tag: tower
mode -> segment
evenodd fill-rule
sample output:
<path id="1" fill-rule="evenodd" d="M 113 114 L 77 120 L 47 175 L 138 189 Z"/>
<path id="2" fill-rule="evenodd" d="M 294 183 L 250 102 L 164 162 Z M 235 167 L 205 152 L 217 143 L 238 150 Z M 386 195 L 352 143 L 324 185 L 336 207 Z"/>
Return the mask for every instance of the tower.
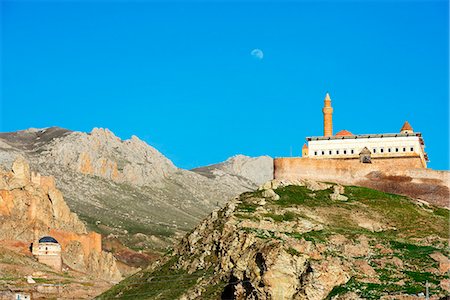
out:
<path id="1" fill-rule="evenodd" d="M 305 143 L 302 148 L 302 157 L 308 157 L 308 147 L 306 143 Z"/>
<path id="2" fill-rule="evenodd" d="M 402 127 L 400 131 L 402 133 L 407 133 L 405 134 L 413 133 L 413 129 L 409 123 L 410 122 L 406 121 L 405 122 Z"/>
<path id="3" fill-rule="evenodd" d="M 332 136 L 333 134 L 332 123 L 332 119 L 333 109 L 331 106 L 331 99 L 328 93 L 327 92 L 324 101 L 324 106 L 322 110 L 323 111 L 324 123 L 324 136 Z"/>

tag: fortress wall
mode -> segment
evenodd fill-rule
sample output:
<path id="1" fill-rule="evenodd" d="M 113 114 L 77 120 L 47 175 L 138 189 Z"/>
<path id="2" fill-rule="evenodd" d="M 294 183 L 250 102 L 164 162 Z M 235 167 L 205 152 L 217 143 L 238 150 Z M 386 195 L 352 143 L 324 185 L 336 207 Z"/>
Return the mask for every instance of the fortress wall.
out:
<path id="1" fill-rule="evenodd" d="M 92 251 L 97 251 L 99 254 L 102 250 L 101 239 L 101 235 L 95 232 L 91 232 L 87 234 L 79 234 L 72 232 L 68 232 L 56 230 L 51 230 L 49 235 L 53 237 L 58 241 L 61 246 L 63 251 L 64 251 L 69 244 L 73 241 L 77 241 L 81 243 L 83 250 L 85 258 L 87 259 Z"/>
<path id="2" fill-rule="evenodd" d="M 372 164 L 361 164 L 357 158 L 351 159 L 322 159 L 300 158 L 274 158 L 274 178 L 292 180 L 303 178 L 308 179 L 337 182 L 344 184 L 354 184 L 356 180 L 362 179 L 368 174 L 375 171 L 380 171 L 388 175 L 405 175 L 406 171 L 412 168 L 422 168 L 421 159 L 417 157 L 409 157 L 385 158 L 372 159 Z"/>
<path id="3" fill-rule="evenodd" d="M 396 193 L 427 201 L 433 204 L 445 207 L 449 207 L 450 195 L 450 173 L 447 171 L 439 171 L 423 168 L 419 157 L 398 157 L 400 158 L 378 159 L 372 159 L 372 164 L 361 164 L 358 159 L 322 159 L 300 158 L 278 158 L 274 159 L 274 179 L 287 180 L 309 179 L 319 181 L 334 182 L 346 185 L 355 185 L 368 187 L 391 193 Z"/>

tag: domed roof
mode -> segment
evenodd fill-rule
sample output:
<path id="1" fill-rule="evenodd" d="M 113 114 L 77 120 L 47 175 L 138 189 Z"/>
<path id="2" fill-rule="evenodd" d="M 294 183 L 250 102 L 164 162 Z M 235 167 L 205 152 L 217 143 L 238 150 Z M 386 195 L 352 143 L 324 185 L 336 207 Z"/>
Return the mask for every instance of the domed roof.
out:
<path id="1" fill-rule="evenodd" d="M 342 130 L 338 132 L 338 134 L 337 132 L 335 136 L 352 136 L 354 135 L 350 132 L 346 130 Z"/>
<path id="2" fill-rule="evenodd" d="M 370 155 L 371 153 L 371 151 L 366 147 L 365 146 L 359 154 L 362 155 Z"/>
<path id="3" fill-rule="evenodd" d="M 50 236 L 46 236 L 42 237 L 40 240 L 39 238 L 39 243 L 56 243 L 58 244 L 57 240 Z"/>
<path id="4" fill-rule="evenodd" d="M 406 121 L 405 122 L 402 127 L 400 131 L 401 132 L 405 131 L 409 131 L 413 132 L 413 128 L 412 127 L 409 123 L 410 122 Z"/>

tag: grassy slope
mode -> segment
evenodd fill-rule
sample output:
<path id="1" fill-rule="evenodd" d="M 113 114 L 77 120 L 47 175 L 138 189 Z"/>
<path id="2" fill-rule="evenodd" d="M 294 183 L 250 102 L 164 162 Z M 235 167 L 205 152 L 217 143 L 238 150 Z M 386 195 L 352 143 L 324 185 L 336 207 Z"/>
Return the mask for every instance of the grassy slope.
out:
<path id="1" fill-rule="evenodd" d="M 312 241 L 317 244 L 327 244 L 330 236 L 340 234 L 349 239 L 356 239 L 363 234 L 370 239 L 371 246 L 378 244 L 391 251 L 387 253 L 379 251 L 367 261 L 378 273 L 379 283 L 367 283 L 353 277 L 346 284 L 334 288 L 328 298 L 351 290 L 368 299 L 377 299 L 382 295 L 388 293 L 416 294 L 425 290 L 424 286 L 426 281 L 430 282 L 432 294 L 444 294 L 438 282 L 445 277 L 429 272 L 429 270 L 438 268 L 438 263 L 429 257 L 430 253 L 438 252 L 449 255 L 442 239 L 448 239 L 449 210 L 435 207 L 422 207 L 405 197 L 381 192 L 367 188 L 348 186 L 345 193 L 349 200 L 345 202 L 332 201 L 329 196 L 332 191 L 328 190 L 312 192 L 304 187 L 298 186 L 288 186 L 276 190 L 282 199 L 268 202 L 266 206 L 271 212 L 259 217 L 255 212 L 258 205 L 250 200 L 261 196 L 261 192 L 245 193 L 241 195 L 242 202 L 238 207 L 236 214 L 237 218 L 257 220 L 263 218 L 271 218 L 275 222 L 291 221 L 299 216 L 298 214 L 287 212 L 277 213 L 277 211 L 293 208 L 304 208 L 314 212 L 326 219 L 323 230 L 310 232 L 305 234 L 289 233 L 291 237 Z M 183 270 L 175 270 L 173 266 L 177 258 L 173 256 L 161 267 L 152 272 L 145 270 L 123 281 L 103 295 L 101 299 L 132 299 L 137 296 L 147 299 L 175 299 L 190 287 L 194 285 L 199 278 L 210 275 L 209 270 L 200 270 L 192 275 Z M 391 229 L 378 232 L 372 232 L 357 225 L 350 216 L 355 213 L 376 216 Z M 394 257 L 401 259 L 403 263 L 401 270 L 387 263 L 382 269 L 375 261 L 382 259 L 390 259 Z M 218 299 L 223 285 L 208 288 L 202 299 Z M 267 239 L 274 237 L 261 234 L 259 238 Z M 305 218 L 309 215 L 300 215 Z"/>

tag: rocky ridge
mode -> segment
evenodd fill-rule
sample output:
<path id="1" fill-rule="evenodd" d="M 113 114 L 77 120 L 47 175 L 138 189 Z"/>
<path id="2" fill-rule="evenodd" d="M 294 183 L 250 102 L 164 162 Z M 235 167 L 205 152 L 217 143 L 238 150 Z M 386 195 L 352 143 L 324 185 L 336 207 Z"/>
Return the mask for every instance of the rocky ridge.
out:
<path id="1" fill-rule="evenodd" d="M 90 299 L 123 278 L 119 270 L 117 261 L 111 253 L 102 251 L 101 236 L 97 233 L 89 231 L 76 214 L 72 212 L 66 203 L 61 192 L 56 186 L 54 177 L 43 176 L 36 172 L 31 171 L 28 162 L 20 157 L 13 162 L 11 171 L 0 169 L 0 299 L 13 299 L 15 291 L 32 293 L 34 299 L 45 299 L 57 297 L 59 299 Z M 57 272 L 47 265 L 39 263 L 33 256 L 31 252 L 31 244 L 36 242 L 38 238 L 49 235 L 54 237 L 61 246 L 62 252 L 63 272 Z"/>
<path id="2" fill-rule="evenodd" d="M 136 250 L 154 250 L 161 251 L 194 227 L 203 218 L 216 208 L 224 205 L 226 200 L 244 191 L 253 189 L 263 182 L 271 178 L 273 165 L 271 158 L 266 157 L 254 160 L 248 157 L 240 156 L 238 165 L 247 171 L 241 174 L 234 168 L 233 173 L 229 173 L 230 168 L 224 169 L 216 168 L 212 174 L 203 174 L 178 168 L 158 151 L 134 136 L 127 140 L 121 140 L 108 129 L 95 128 L 89 133 L 77 132 L 55 127 L 43 129 L 32 129 L 8 133 L 0 133 L 0 165 L 9 166 L 18 155 L 25 157 L 34 169 L 42 174 L 55 176 L 58 188 L 62 191 L 69 206 L 90 228 L 113 239 L 117 239 Z M 251 174 L 245 161 L 250 161 L 253 167 L 261 163 L 257 173 Z"/>
<path id="3" fill-rule="evenodd" d="M 257 191 L 245 193 L 227 203 L 225 208 L 215 211 L 191 232 L 185 236 L 172 253 L 159 263 L 128 278 L 99 297 L 99 299 L 131 299 L 138 296 L 147 299 L 363 299 L 418 299 L 424 295 L 426 281 L 430 286 L 431 299 L 442 299 L 449 296 L 450 282 L 447 275 L 450 267 L 446 245 L 448 240 L 449 213 L 447 209 L 432 206 L 401 196 L 389 194 L 365 188 L 309 181 L 282 182 L 272 181 L 265 184 Z"/>
<path id="4" fill-rule="evenodd" d="M 28 164 L 23 158 L 19 158 L 13 163 L 11 171 L 0 171 L 0 240 L 18 241 L 27 243 L 31 245 L 35 238 L 50 235 L 57 238 L 62 247 L 63 262 L 70 268 L 102 279 L 116 281 L 121 279 L 121 275 L 117 267 L 113 256 L 91 245 L 95 243 L 96 237 L 100 242 L 100 236 L 92 232 L 88 232 L 84 224 L 79 219 L 77 215 L 71 212 L 64 200 L 62 193 L 56 188 L 54 178 L 41 175 L 31 171 Z"/>

